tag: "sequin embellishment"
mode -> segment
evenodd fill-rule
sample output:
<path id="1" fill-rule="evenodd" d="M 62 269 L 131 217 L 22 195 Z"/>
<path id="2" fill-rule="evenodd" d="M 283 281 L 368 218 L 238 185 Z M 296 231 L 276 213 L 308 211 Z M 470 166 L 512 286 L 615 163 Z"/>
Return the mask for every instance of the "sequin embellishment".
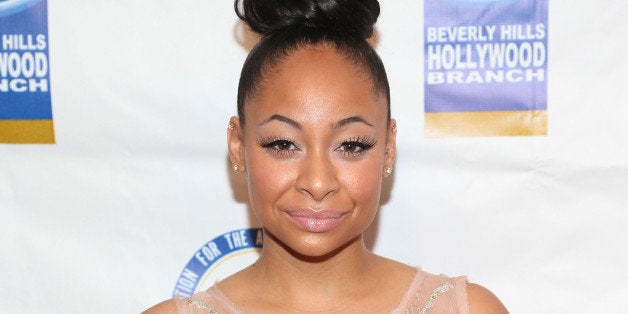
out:
<path id="1" fill-rule="evenodd" d="M 420 297 L 418 292 L 417 294 L 417 298 L 415 302 L 413 302 L 412 306 L 408 307 L 405 311 L 406 314 L 410 314 L 414 313 L 421 314 L 426 314 L 428 309 L 432 308 L 434 306 L 434 302 L 439 296 L 439 294 L 447 292 L 455 286 L 448 283 L 445 283 L 435 289 L 423 306 L 420 311 L 416 312 L 414 311 L 418 309 L 418 302 Z"/>
<path id="2" fill-rule="evenodd" d="M 210 314 L 218 314 L 218 312 L 211 308 L 207 305 L 201 301 L 195 300 L 193 300 L 189 298 L 187 298 L 187 304 L 190 305 L 194 305 L 200 308 L 207 310 L 207 313 Z"/>

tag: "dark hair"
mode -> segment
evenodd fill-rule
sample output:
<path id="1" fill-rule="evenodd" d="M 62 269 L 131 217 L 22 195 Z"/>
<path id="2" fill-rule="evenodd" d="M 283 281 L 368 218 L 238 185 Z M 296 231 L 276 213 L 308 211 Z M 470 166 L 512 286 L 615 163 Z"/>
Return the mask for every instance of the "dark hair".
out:
<path id="1" fill-rule="evenodd" d="M 388 121 L 390 118 L 390 94 L 387 76 L 381 59 L 366 40 L 373 35 L 373 27 L 380 13 L 378 0 L 235 0 L 234 4 L 236 13 L 252 30 L 260 34 L 262 38 L 252 49 L 243 65 L 239 83 L 237 101 L 239 119 L 244 124 L 244 104 L 247 98 L 253 96 L 268 70 L 296 50 L 305 46 L 325 43 L 330 44 L 339 52 L 370 74 L 374 90 L 386 96 Z"/>

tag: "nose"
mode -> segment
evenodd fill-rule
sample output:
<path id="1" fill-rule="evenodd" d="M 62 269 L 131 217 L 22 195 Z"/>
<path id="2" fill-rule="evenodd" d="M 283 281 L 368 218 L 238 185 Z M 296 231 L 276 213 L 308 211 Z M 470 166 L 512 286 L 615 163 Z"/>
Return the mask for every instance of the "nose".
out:
<path id="1" fill-rule="evenodd" d="M 308 194 L 312 197 L 313 200 L 320 202 L 329 196 L 335 193 L 339 188 L 339 182 L 336 173 L 329 156 L 322 152 L 309 153 L 302 161 L 299 170 L 299 175 L 296 182 L 296 187 L 300 192 Z"/>

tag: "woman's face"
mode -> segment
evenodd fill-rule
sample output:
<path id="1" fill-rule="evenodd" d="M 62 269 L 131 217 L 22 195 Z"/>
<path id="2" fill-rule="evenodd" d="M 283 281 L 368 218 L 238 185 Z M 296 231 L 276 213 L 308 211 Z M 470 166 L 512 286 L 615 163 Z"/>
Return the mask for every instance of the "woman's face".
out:
<path id="1" fill-rule="evenodd" d="M 361 235 L 372 221 L 379 206 L 382 182 L 386 167 L 392 167 L 395 150 L 395 135 L 387 119 L 387 104 L 384 96 L 374 90 L 369 75 L 332 48 L 325 46 L 316 46 L 297 50 L 280 62 L 264 79 L 256 94 L 247 101 L 244 112 L 247 124 L 241 126 L 235 117 L 230 121 L 236 128 L 228 134 L 231 160 L 247 173 L 251 206 L 264 227 L 280 242 L 300 254 L 307 256 L 321 256 L 331 252 Z"/>

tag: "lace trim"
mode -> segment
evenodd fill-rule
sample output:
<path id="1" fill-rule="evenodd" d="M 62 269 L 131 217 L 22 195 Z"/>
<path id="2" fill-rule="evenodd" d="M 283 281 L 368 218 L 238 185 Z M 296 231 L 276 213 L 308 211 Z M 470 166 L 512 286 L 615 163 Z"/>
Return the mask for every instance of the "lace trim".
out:
<path id="1" fill-rule="evenodd" d="M 449 290 L 454 288 L 454 286 L 448 283 L 445 283 L 435 289 L 423 306 L 420 311 L 416 312 L 414 311 L 419 309 L 419 304 L 418 304 L 420 297 L 419 293 L 417 293 L 416 299 L 405 311 L 406 314 L 411 314 L 415 313 L 420 314 L 426 314 L 428 309 L 432 308 L 434 306 L 434 302 L 439 296 L 442 293 L 448 292 Z"/>
<path id="2" fill-rule="evenodd" d="M 193 305 L 199 308 L 204 309 L 206 310 L 208 314 L 217 314 L 219 313 L 201 301 L 195 300 L 193 300 L 189 298 L 186 299 L 188 305 Z"/>

